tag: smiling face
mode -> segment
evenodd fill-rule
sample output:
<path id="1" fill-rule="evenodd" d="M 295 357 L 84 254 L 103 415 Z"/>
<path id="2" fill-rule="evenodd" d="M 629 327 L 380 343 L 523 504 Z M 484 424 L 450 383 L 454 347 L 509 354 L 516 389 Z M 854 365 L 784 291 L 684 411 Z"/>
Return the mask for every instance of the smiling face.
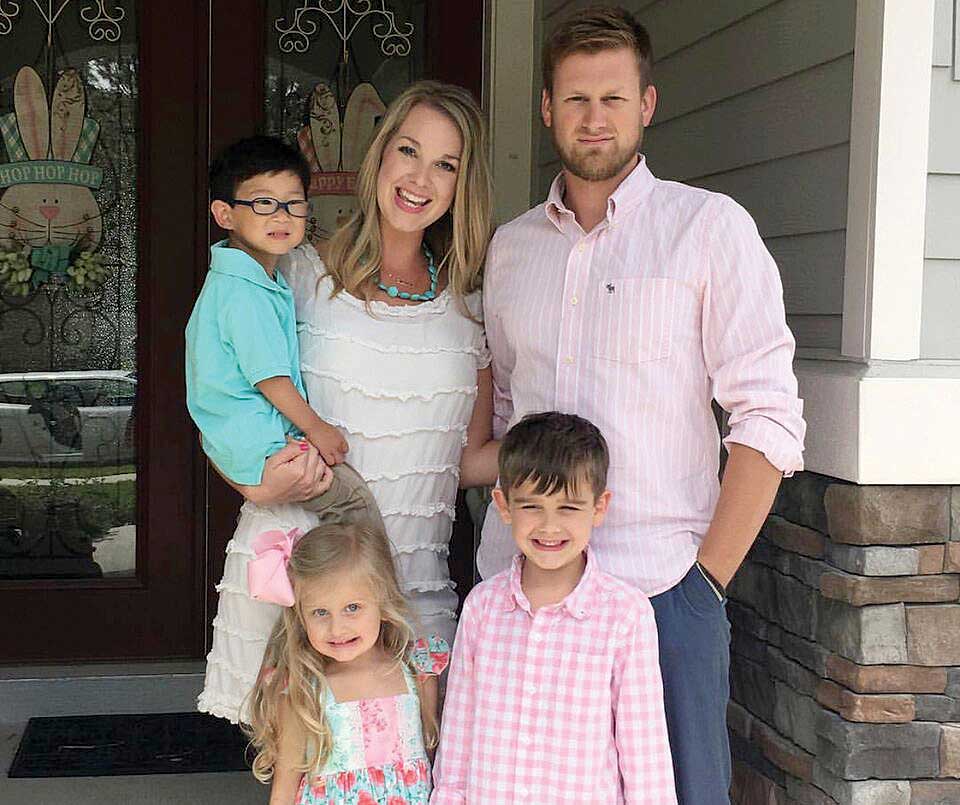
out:
<path id="1" fill-rule="evenodd" d="M 304 582 L 297 596 L 300 613 L 310 644 L 319 654 L 337 663 L 349 663 L 360 658 L 377 645 L 381 627 L 381 611 L 378 597 L 367 575 L 355 570 L 330 574 L 316 580 Z"/>
<path id="2" fill-rule="evenodd" d="M 611 493 L 606 491 L 596 498 L 589 483 L 584 480 L 567 490 L 559 489 L 549 494 L 536 492 L 536 482 L 528 479 L 510 490 L 508 498 L 499 487 L 492 492 L 502 520 L 511 527 L 514 539 L 519 549 L 529 561 L 541 570 L 550 571 L 562 570 L 579 561 L 589 541 L 593 528 L 601 524 L 605 516 Z"/>
<path id="3" fill-rule="evenodd" d="M 271 215 L 258 215 L 250 206 L 236 204 L 232 206 L 223 201 L 214 201 L 211 205 L 211 210 L 219 226 L 229 231 L 229 241 L 231 246 L 242 250 L 258 261 L 272 276 L 279 257 L 289 252 L 304 239 L 306 219 L 294 217 L 281 208 Z M 299 176 L 291 170 L 259 174 L 240 183 L 236 188 L 234 198 L 251 201 L 257 198 L 272 198 L 282 202 L 305 199 L 304 187 Z"/>
<path id="4" fill-rule="evenodd" d="M 454 198 L 463 144 L 460 132 L 449 116 L 430 105 L 421 103 L 413 107 L 396 133 L 385 145 L 377 180 L 377 195 L 381 229 L 390 228 L 398 232 L 422 232 L 449 210 Z"/>
<path id="5" fill-rule="evenodd" d="M 593 53 L 575 52 L 565 57 L 555 68 L 552 93 L 543 91 L 541 109 L 544 124 L 551 130 L 555 146 L 566 171 L 585 181 L 604 181 L 623 177 L 633 169 L 642 141 L 644 128 L 652 118 L 656 102 L 656 92 L 653 86 L 642 87 L 640 70 L 635 53 L 629 48 L 614 48 Z"/>

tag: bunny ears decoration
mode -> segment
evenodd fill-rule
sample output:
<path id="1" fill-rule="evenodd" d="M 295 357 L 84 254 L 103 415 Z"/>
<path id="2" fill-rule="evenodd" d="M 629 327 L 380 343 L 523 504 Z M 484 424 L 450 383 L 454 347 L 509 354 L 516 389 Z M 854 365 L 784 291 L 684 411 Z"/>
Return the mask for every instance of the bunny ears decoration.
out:
<path id="1" fill-rule="evenodd" d="M 24 184 L 42 183 L 80 186 L 92 189 L 100 188 L 103 177 L 102 170 L 90 164 L 101 126 L 96 120 L 85 116 L 85 94 L 79 74 L 75 69 L 66 70 L 57 81 L 49 107 L 42 79 L 32 67 L 24 66 L 18 71 L 14 85 L 14 111 L 0 116 L 0 131 L 10 162 L 0 167 L 0 187 Z"/>
<path id="2" fill-rule="evenodd" d="M 298 143 L 313 172 L 310 194 L 353 194 L 356 174 L 372 140 L 377 123 L 387 109 L 375 87 L 369 83 L 361 83 L 352 91 L 341 122 L 336 98 L 329 84 L 322 80 L 315 87 L 310 100 L 310 124 L 302 128 L 298 135 Z"/>
<path id="3" fill-rule="evenodd" d="M 14 81 L 14 111 L 0 115 L 0 133 L 10 161 L 0 166 L 0 188 L 4 188 L 2 199 L 3 219 L 0 223 L 0 293 L 22 297 L 49 283 L 68 285 L 75 292 L 86 293 L 98 290 L 112 273 L 97 250 L 102 234 L 102 213 L 92 191 L 102 186 L 103 170 L 90 164 L 100 131 L 100 123 L 86 116 L 86 99 L 79 71 L 70 68 L 60 75 L 48 104 L 44 81 L 33 68 L 26 65 L 19 70 Z"/>
<path id="4" fill-rule="evenodd" d="M 355 196 L 357 172 L 373 138 L 375 129 L 386 108 L 375 87 L 369 83 L 360 83 L 350 95 L 342 120 L 336 97 L 329 83 L 321 81 L 315 87 L 311 95 L 309 109 L 309 124 L 300 129 L 296 140 L 311 169 L 311 181 L 309 192 L 311 211 L 307 235 L 314 241 L 330 236 L 335 229 L 349 219 L 356 207 Z"/>

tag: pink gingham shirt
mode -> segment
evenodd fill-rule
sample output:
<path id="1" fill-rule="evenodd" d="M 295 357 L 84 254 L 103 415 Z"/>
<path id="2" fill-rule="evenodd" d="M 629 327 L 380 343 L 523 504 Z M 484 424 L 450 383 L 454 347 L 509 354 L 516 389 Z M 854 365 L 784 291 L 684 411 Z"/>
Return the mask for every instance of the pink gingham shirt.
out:
<path id="1" fill-rule="evenodd" d="M 576 589 L 560 603 L 533 611 L 521 587 L 522 557 L 516 556 L 510 569 L 477 586 L 466 598 L 455 642 L 445 702 L 431 805 L 588 805 L 673 805 L 677 802 L 664 711 L 656 626 L 652 607 L 643 593 L 601 571 L 588 551 L 586 569 Z"/>
<path id="2" fill-rule="evenodd" d="M 771 464 L 787 475 L 802 469 L 802 443 L 805 427 L 792 364 L 794 340 L 786 325 L 779 274 L 748 213 L 728 197 L 653 177 L 643 158 L 608 199 L 606 218 L 586 234 L 563 202 L 563 175 L 554 180 L 548 200 L 498 230 L 489 249 L 483 290 L 486 333 L 492 356 L 496 437 L 527 413 L 550 410 L 579 414 L 595 423 L 606 436 L 612 458 L 607 484 L 614 494 L 607 518 L 590 542 L 601 566 L 653 596 L 675 585 L 690 568 L 712 519 L 718 496 L 719 433 L 710 402 L 714 397 L 729 414 L 729 442 L 741 443 L 762 452 Z M 508 528 L 492 510 L 486 518 L 477 561 L 484 579 L 505 568 L 515 548 Z"/>

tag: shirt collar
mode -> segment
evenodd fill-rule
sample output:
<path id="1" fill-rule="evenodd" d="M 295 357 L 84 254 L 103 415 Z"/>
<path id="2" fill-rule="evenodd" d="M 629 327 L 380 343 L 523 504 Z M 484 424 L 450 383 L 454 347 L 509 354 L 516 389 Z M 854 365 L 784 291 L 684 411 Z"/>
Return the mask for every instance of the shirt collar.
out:
<path id="1" fill-rule="evenodd" d="M 582 576 L 576 587 L 560 602 L 543 609 L 563 608 L 571 616 L 578 620 L 582 620 L 590 615 L 596 596 L 594 592 L 596 568 L 596 561 L 588 547 L 586 551 L 586 565 Z M 509 573 L 507 590 L 503 603 L 504 611 L 512 611 L 518 607 L 532 615 L 532 609 L 529 601 L 522 589 L 521 578 L 523 564 L 525 557 L 518 553 L 513 559 Z"/>
<path id="2" fill-rule="evenodd" d="M 623 180 L 608 198 L 606 218 L 608 222 L 614 221 L 616 216 L 637 205 L 649 194 L 655 180 L 646 163 L 645 156 L 641 153 L 637 165 Z M 559 230 L 563 231 L 563 219 L 568 216 L 573 217 L 574 213 L 564 204 L 563 198 L 565 190 L 564 175 L 562 171 L 552 182 L 545 205 L 545 212 L 548 218 Z"/>
<path id="3" fill-rule="evenodd" d="M 210 247 L 210 270 L 247 280 L 268 290 L 280 292 L 289 292 L 289 287 L 280 271 L 275 271 L 275 280 L 271 279 L 263 267 L 259 262 L 242 250 L 228 246 L 228 240 L 221 240 Z"/>

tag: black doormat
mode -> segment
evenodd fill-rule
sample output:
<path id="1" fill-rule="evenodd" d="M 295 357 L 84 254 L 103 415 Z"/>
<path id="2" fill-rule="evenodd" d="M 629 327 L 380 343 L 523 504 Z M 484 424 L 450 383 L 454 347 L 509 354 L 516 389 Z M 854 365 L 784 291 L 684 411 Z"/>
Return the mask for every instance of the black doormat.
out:
<path id="1" fill-rule="evenodd" d="M 244 756 L 248 741 L 239 728 L 222 719 L 205 714 L 192 713 L 116 715 L 30 718 L 9 771 L 10 778 L 95 776 L 242 771 L 249 768 Z"/>

